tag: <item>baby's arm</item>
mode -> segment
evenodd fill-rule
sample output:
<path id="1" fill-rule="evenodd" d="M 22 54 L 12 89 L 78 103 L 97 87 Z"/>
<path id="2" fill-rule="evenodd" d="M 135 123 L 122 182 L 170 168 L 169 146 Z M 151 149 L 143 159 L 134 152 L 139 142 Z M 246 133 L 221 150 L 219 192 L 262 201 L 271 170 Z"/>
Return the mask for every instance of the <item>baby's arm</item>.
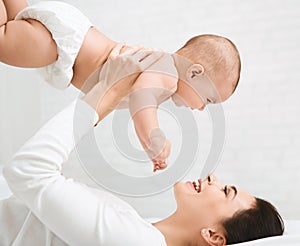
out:
<path id="1" fill-rule="evenodd" d="M 173 86 L 177 84 L 177 78 L 174 77 L 161 72 L 148 71 L 141 74 L 134 85 L 129 101 L 129 106 L 137 135 L 143 147 L 154 164 L 154 171 L 166 168 L 168 163 L 167 159 L 170 153 L 170 142 L 165 137 L 159 127 L 157 112 L 157 108 L 162 96 L 165 95 L 172 94 Z"/>
<path id="2" fill-rule="evenodd" d="M 162 132 L 159 127 L 157 116 L 157 107 L 150 106 L 146 108 L 142 109 L 136 113 L 133 117 L 134 124 L 137 135 L 143 147 L 152 161 L 154 166 L 153 167 L 153 172 L 160 169 L 164 169 L 168 163 L 167 159 L 170 153 L 170 144 L 168 140 L 167 140 Z"/>

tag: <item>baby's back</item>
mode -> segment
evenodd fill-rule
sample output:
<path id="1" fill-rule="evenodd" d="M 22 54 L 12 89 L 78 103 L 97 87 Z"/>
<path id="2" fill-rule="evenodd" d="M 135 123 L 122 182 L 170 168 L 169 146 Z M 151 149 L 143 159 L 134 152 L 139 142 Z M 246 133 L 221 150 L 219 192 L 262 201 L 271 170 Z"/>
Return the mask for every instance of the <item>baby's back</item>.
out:
<path id="1" fill-rule="evenodd" d="M 73 69 L 73 77 L 71 83 L 77 88 L 81 89 L 88 78 L 95 70 L 103 65 L 107 59 L 109 52 L 114 46 L 116 43 L 109 39 L 98 30 L 94 27 L 89 29 L 89 30 L 84 40 L 74 64 Z"/>

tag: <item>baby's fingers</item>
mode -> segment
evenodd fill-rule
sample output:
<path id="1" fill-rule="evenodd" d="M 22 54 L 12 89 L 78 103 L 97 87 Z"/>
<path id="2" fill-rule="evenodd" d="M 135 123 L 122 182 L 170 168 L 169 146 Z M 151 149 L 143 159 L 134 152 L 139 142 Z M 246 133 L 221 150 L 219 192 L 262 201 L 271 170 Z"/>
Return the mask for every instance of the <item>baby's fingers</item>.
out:
<path id="1" fill-rule="evenodd" d="M 168 161 L 167 159 L 163 161 L 157 160 L 153 160 L 154 165 L 153 172 L 156 172 L 157 170 L 161 170 L 165 169 L 168 165 Z"/>
<path id="2" fill-rule="evenodd" d="M 153 167 L 153 172 L 157 172 L 155 171 L 159 170 L 159 165 L 157 164 L 156 163 Z"/>

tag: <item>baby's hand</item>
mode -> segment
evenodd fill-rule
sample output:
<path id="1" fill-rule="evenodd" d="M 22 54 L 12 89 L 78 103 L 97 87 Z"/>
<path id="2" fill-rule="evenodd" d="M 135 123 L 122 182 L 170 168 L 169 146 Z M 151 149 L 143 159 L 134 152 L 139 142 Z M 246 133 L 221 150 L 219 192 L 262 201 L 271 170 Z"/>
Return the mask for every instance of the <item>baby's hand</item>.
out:
<path id="1" fill-rule="evenodd" d="M 170 143 L 166 138 L 165 140 L 165 145 L 162 152 L 155 158 L 153 159 L 152 160 L 154 166 L 153 167 L 153 172 L 156 172 L 157 170 L 161 170 L 165 169 L 168 165 L 168 159 L 167 159 L 170 153 L 171 144 Z"/>
<path id="2" fill-rule="evenodd" d="M 158 170 L 162 170 L 166 168 L 168 164 L 168 159 L 167 159 L 170 153 L 171 144 L 170 143 L 166 138 L 160 129 L 156 129 L 152 130 L 149 137 L 149 142 L 146 151 L 154 166 L 153 169 L 154 172 Z"/>

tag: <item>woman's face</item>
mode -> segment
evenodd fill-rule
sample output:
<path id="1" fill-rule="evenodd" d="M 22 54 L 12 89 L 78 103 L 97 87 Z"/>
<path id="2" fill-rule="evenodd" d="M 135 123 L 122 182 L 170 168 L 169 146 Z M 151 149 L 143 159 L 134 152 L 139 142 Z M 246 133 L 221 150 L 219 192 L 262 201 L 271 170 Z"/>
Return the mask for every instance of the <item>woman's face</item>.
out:
<path id="1" fill-rule="evenodd" d="M 177 213 L 182 213 L 183 217 L 187 218 L 190 224 L 198 227 L 205 226 L 205 227 L 218 226 L 221 220 L 232 217 L 234 213 L 240 210 L 251 208 L 254 203 L 255 199 L 251 194 L 234 186 L 222 184 L 214 175 L 210 175 L 204 180 L 200 180 L 194 183 L 189 181 L 187 182 L 177 182 L 174 186 L 175 197 L 177 204 Z"/>

